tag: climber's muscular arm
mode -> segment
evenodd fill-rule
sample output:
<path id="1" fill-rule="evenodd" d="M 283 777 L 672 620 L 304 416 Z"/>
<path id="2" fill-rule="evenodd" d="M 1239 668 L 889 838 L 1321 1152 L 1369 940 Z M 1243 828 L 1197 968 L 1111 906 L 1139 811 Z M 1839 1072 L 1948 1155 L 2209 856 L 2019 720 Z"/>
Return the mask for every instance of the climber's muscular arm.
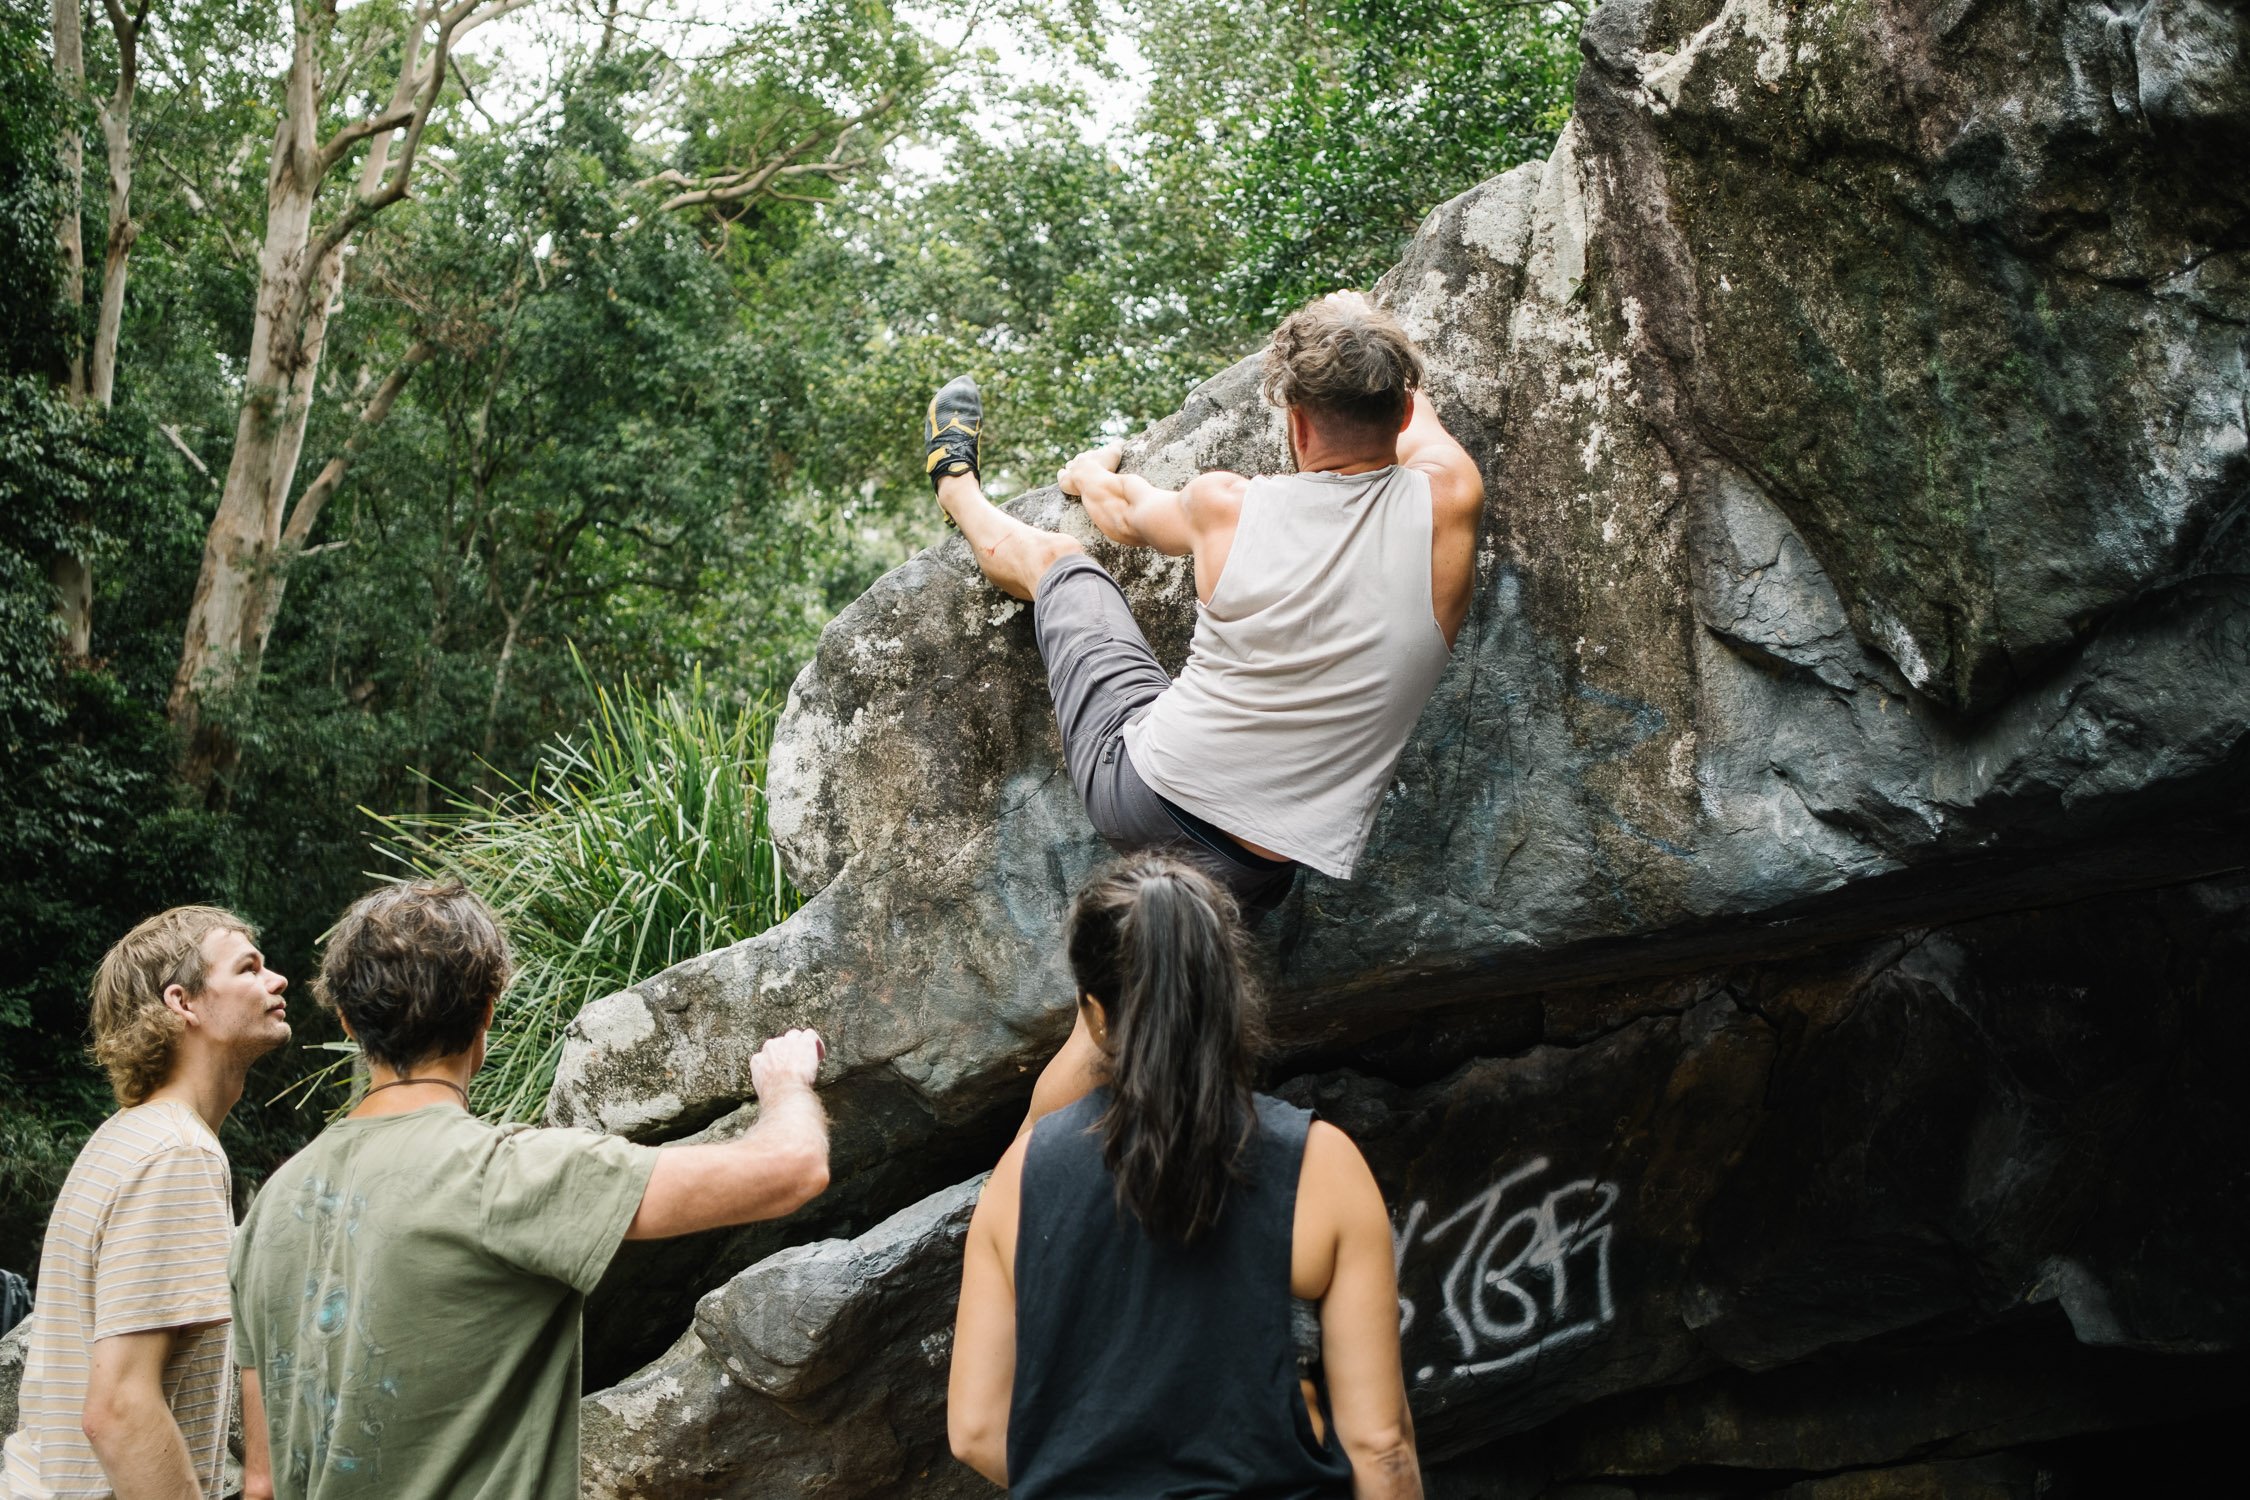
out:
<path id="1" fill-rule="evenodd" d="M 1397 463 L 1402 467 L 1418 470 L 1429 477 L 1433 511 L 1433 547 L 1432 574 L 1434 614 L 1450 647 L 1464 623 L 1473 591 L 1474 555 L 1484 496 L 1483 478 L 1475 462 L 1443 426 L 1425 392 L 1413 392 L 1411 417 L 1397 440 Z"/>
<path id="2" fill-rule="evenodd" d="M 627 1240 L 659 1239 L 786 1216 L 825 1190 L 829 1179 L 827 1124 L 813 1084 L 822 1056 L 822 1044 L 812 1030 L 794 1030 L 766 1042 L 751 1062 L 752 1085 L 761 1105 L 757 1122 L 738 1140 L 717 1144 L 665 1147 L 659 1151 L 639 1208 L 625 1233 Z"/>
<path id="3" fill-rule="evenodd" d="M 1110 539 L 1125 545 L 1150 547 L 1168 556 L 1186 555 L 1193 549 L 1194 533 L 1185 490 L 1161 490 L 1141 477 L 1117 472 L 1123 455 L 1123 445 L 1114 443 L 1079 454 L 1058 473 L 1058 484 L 1064 493 L 1080 499 L 1093 525 Z"/>
<path id="4" fill-rule="evenodd" d="M 1169 556 L 1194 556 L 1198 593 L 1207 602 L 1227 559 L 1240 513 L 1242 495 L 1249 482 L 1242 476 L 1223 471 L 1205 472 L 1178 490 L 1162 490 L 1139 476 L 1117 473 L 1123 447 L 1114 444 L 1079 455 L 1057 476 L 1062 491 L 1080 498 L 1094 527 L 1113 540 L 1126 545 L 1146 546 Z"/>

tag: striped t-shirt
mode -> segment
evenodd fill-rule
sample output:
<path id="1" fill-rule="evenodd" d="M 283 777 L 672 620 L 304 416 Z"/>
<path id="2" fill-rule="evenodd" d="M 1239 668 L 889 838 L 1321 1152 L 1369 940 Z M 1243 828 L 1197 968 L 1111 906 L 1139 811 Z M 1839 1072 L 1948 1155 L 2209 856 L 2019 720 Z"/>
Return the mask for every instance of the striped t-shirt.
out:
<path id="1" fill-rule="evenodd" d="M 100 1500 L 114 1491 L 81 1429 L 92 1345 L 101 1338 L 160 1329 L 178 1329 L 162 1384 L 207 1496 L 219 1494 L 231 1396 L 227 1262 L 233 1234 L 230 1170 L 219 1142 L 192 1108 L 166 1100 L 122 1110 L 96 1129 L 67 1176 L 46 1231 L 21 1393 L 20 1430 L 6 1442 L 0 1492 L 17 1500 Z"/>

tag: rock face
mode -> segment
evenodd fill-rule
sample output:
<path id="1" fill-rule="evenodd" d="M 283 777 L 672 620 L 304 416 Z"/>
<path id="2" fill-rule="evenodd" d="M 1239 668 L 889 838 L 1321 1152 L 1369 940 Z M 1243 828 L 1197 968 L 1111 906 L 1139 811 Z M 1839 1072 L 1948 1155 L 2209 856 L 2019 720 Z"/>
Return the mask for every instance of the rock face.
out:
<path id="1" fill-rule="evenodd" d="M 27 1319 L 0 1338 L 0 1436 L 12 1434 L 19 1424 L 21 1383 L 28 1349 L 29 1323 Z"/>
<path id="2" fill-rule="evenodd" d="M 2213 1066 L 2250 1038 L 2234 980 L 2250 957 L 2250 882 L 2242 879 L 1891 935 L 1802 958 L 1675 980 L 1595 987 L 1543 998 L 1540 1042 L 1412 1090 L 1351 1073 L 1303 1076 L 1282 1088 L 1355 1136 L 1394 1202 L 1407 1360 L 1424 1443 L 1439 1456 L 1539 1424 L 1599 1397 L 1727 1370 L 1769 1371 L 1826 1351 L 1952 1324 L 1963 1329 L 2055 1310 L 2085 1346 L 2201 1355 L 2250 1343 L 2250 1263 L 2179 1252 L 2245 1241 L 2250 1205 L 2206 1189 L 2203 1166 L 2153 1151 L 2158 1140 L 2207 1140 L 2217 1160 L 2250 1160 L 2250 1109 Z"/>
<path id="3" fill-rule="evenodd" d="M 1552 1426 L 1587 1402 L 1804 1360 L 1936 1323 L 1963 1337 L 2044 1310 L 2101 1351 L 2230 1350 L 2245 1336 L 2240 1224 L 2217 1207 L 2244 1156 L 2223 1080 L 2156 1057 L 2118 1094 L 2136 1047 L 2177 1046 L 2240 994 L 2239 958 L 2184 975 L 2176 951 L 2221 953 L 2250 813 L 2250 117 L 2250 12 L 2212 0 L 1990 6 L 1971 0 L 1611 0 L 1587 25 L 1576 115 L 1548 162 L 1523 166 L 1436 210 L 1377 294 L 1423 342 L 1439 411 L 1484 466 L 1490 495 L 1475 607 L 1351 884 L 1310 877 L 1269 924 L 1281 1068 L 1366 1136 L 1400 1220 L 1421 1422 L 1445 1453 Z M 775 830 L 809 904 L 786 925 L 588 1007 L 568 1043 L 550 1115 L 659 1141 L 744 1119 L 749 1053 L 772 1031 L 812 1023 L 828 1036 L 840 1182 L 863 1186 L 799 1233 L 849 1232 L 943 1181 L 1004 1126 L 1069 1020 L 1057 935 L 1066 892 L 1101 853 L 1063 772 L 1026 612 L 983 585 L 957 539 L 891 573 L 833 623 L 793 692 L 772 759 Z M 1287 459 L 1248 362 L 1205 385 L 1132 447 L 1127 464 L 1168 483 L 1209 467 L 1277 471 Z M 689 1320 L 689 1301 L 772 1248 L 772 1235 L 626 1263 L 597 1317 L 596 1373 L 655 1355 Z M 1118 576 L 1167 664 L 1184 655 L 1193 599 L 1181 565 L 1102 544 L 1067 500 L 1041 490 L 1014 510 L 1083 537 Z M 1478 1282 L 1517 1241 L 1418 1287 L 1417 1244 L 1442 1268 L 1495 1223 L 1536 1228 L 1554 1285 Z M 1972 1467 L 1924 1477 L 1931 1484 L 2014 1484 Z M 2191 1139 L 2216 1173 L 2167 1178 Z"/>
<path id="4" fill-rule="evenodd" d="M 740 1495 L 968 1496 L 991 1493 L 989 1484 L 951 1460 L 945 1441 L 944 1390 L 963 1241 L 982 1177 L 915 1203 L 851 1242 L 832 1240 L 782 1251 L 735 1278 L 700 1302 L 692 1325 L 663 1357 L 627 1381 L 586 1398 L 581 1429 L 588 1494 L 663 1500 Z"/>
<path id="5" fill-rule="evenodd" d="M 2250 1331 L 2249 1205 L 2237 1189 L 2250 1153 L 2250 1102 L 2227 1081 L 2250 1039 L 2238 976 L 2250 968 L 2250 876 L 1904 933 L 1693 977 L 1592 986 L 1538 995 L 1528 1046 L 1461 1017 L 1464 1044 L 1517 1043 L 1416 1086 L 1346 1068 L 1298 1076 L 1280 1088 L 1357 1139 L 1393 1202 L 1407 1368 L 1426 1458 L 1478 1452 L 1465 1493 L 1536 1494 L 1557 1480 L 1661 1481 L 1683 1469 L 1723 1467 L 1750 1476 L 1869 1468 L 1907 1454 L 1964 1465 L 1953 1478 L 1995 1482 L 2029 1445 L 2244 1405 L 2250 1387 Z M 604 1453 L 606 1495 L 951 1494 L 937 1391 L 972 1182 L 914 1207 L 860 1239 L 781 1252 L 711 1294 L 672 1353 L 622 1386 L 589 1399 L 588 1451 Z M 841 1453 L 874 1455 L 867 1474 L 844 1475 Z M 895 1492 L 899 1472 L 932 1474 Z"/>

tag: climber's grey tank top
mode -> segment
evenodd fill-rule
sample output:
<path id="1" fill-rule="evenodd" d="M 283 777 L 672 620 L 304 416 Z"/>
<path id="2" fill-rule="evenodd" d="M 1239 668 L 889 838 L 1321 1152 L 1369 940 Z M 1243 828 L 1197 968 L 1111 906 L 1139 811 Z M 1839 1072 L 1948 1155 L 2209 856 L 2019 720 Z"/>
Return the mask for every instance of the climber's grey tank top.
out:
<path id="1" fill-rule="evenodd" d="M 1254 478 L 1244 494 L 1236 536 L 1208 605 L 1200 605 L 1187 663 L 1178 679 L 1124 730 L 1132 766 L 1155 791 L 1220 828 L 1332 876 L 1347 879 L 1368 836 L 1401 751 L 1443 670 L 1449 652 L 1432 607 L 1432 495 L 1424 472 L 1395 466 L 1359 475 L 1312 473 Z"/>
<path id="2" fill-rule="evenodd" d="M 1233 1185 L 1217 1224 L 1191 1247 L 1155 1242 L 1118 1206 L 1097 1127 L 1110 1096 L 1103 1089 L 1038 1122 L 1023 1164 L 1015 1269 L 1016 1361 L 1007 1443 L 1010 1500 L 1221 1500 L 1321 1500 L 1350 1494 L 1350 1467 L 1328 1422 L 1325 1441 L 1315 1442 L 1302 1392 L 1291 1323 L 1290 1273 L 1297 1187 L 1311 1114 L 1276 1099 L 1257 1096 L 1258 1130 L 1247 1149 L 1246 1181 Z"/>

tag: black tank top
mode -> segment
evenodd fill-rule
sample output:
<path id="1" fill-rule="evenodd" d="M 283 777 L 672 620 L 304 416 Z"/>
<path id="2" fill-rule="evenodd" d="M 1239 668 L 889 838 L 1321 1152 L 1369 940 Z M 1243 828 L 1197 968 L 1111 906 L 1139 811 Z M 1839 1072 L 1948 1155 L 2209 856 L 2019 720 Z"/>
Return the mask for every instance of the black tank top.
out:
<path id="1" fill-rule="evenodd" d="M 1256 1097 L 1259 1130 L 1248 1148 L 1247 1181 L 1232 1185 L 1219 1222 L 1191 1247 L 1153 1241 L 1118 1205 L 1097 1129 L 1109 1095 L 1104 1089 L 1038 1122 L 1024 1161 L 1015 1265 L 1016 1361 L 1007 1448 L 1011 1500 L 1217 1500 L 1221 1497 L 1298 1500 L 1349 1495 L 1350 1469 L 1333 1436 L 1316 1444 L 1301 1391 L 1290 1322 L 1291 1253 L 1296 1192 L 1311 1113 L 1263 1095 Z"/>

